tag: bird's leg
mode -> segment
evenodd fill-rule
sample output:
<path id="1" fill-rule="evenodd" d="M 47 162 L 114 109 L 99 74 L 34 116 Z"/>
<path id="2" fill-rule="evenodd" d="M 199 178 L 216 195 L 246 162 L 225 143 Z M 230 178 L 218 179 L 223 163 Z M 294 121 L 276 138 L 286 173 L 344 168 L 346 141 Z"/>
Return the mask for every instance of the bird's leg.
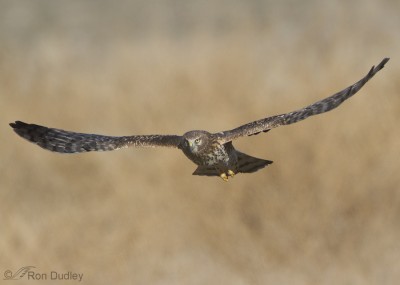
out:
<path id="1" fill-rule="evenodd" d="M 221 173 L 220 176 L 225 182 L 228 182 L 228 175 L 227 177 L 226 173 Z"/>
<path id="2" fill-rule="evenodd" d="M 228 175 L 233 178 L 235 174 L 232 170 L 228 170 Z"/>

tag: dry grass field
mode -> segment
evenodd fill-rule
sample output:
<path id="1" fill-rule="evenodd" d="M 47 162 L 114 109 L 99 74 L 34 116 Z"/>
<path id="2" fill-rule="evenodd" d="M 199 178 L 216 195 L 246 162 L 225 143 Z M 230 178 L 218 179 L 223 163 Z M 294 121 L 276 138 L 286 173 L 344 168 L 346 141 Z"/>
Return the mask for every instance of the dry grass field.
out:
<path id="1" fill-rule="evenodd" d="M 0 273 L 31 265 L 36 273 L 83 273 L 83 284 L 397 284 L 400 279 L 400 63 L 400 1 L 256 1 L 99 1 L 10 1 L 0 1 Z M 64 155 L 47 152 L 21 139 L 13 133 L 8 123 L 19 120 L 75 131 L 115 135 L 163 133 L 180 134 L 192 129 L 203 129 L 213 132 L 229 129 L 249 121 L 297 109 L 332 94 L 357 81 L 385 56 L 392 57 L 386 67 L 356 95 L 334 111 L 265 134 L 235 141 L 236 147 L 246 153 L 275 161 L 267 168 L 251 175 L 239 175 L 227 183 L 218 178 L 192 176 L 195 167 L 180 151 L 169 149 L 128 149 L 114 152 Z M 4 281 L 4 284 L 74 284 L 78 281 L 29 280 L 26 274 L 20 281 Z"/>

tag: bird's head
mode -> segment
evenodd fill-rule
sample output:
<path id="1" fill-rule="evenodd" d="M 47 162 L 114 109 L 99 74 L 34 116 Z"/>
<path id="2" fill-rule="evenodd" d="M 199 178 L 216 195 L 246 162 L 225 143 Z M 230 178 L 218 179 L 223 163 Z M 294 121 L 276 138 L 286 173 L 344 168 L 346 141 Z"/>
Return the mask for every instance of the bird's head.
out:
<path id="1" fill-rule="evenodd" d="M 211 134 L 205 131 L 202 131 L 197 130 L 193 131 L 189 131 L 182 136 L 184 137 L 183 146 L 186 149 L 190 150 L 191 153 L 198 153 L 207 146 L 209 139 L 209 137 Z"/>

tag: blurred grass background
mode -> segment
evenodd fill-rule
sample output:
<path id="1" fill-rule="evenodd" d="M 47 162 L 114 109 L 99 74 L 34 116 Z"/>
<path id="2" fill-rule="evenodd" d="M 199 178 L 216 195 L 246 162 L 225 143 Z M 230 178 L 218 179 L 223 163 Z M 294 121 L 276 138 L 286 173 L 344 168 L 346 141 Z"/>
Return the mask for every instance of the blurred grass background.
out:
<path id="1" fill-rule="evenodd" d="M 84 274 L 83 281 L 88 284 L 396 284 L 400 278 L 400 180 L 399 171 L 400 67 L 397 59 L 400 48 L 400 1 L 316 1 L 226 1 L 106 1 L 2 0 L 0 4 L 0 174 L 0 223 L 0 272 L 28 265 L 36 266 L 38 272 L 76 272 Z M 219 179 L 192 176 L 195 166 L 178 151 L 169 149 L 129 149 L 115 152 L 62 155 L 47 152 L 22 140 L 11 131 L 7 123 L 18 120 L 75 131 L 115 135 L 162 133 L 181 134 L 192 129 L 204 129 L 213 132 L 229 129 L 249 121 L 296 109 L 332 94 L 357 81 L 386 55 L 393 59 L 354 97 L 332 112 L 258 136 L 238 140 L 234 145 L 245 153 L 276 161 L 271 167 L 250 175 L 239 175 L 227 184 Z"/>

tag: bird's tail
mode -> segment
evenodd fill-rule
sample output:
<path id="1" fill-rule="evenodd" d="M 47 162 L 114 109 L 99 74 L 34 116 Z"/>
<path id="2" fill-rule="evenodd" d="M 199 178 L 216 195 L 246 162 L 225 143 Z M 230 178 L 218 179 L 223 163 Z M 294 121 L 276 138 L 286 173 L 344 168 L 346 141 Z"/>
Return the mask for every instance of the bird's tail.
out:
<path id="1" fill-rule="evenodd" d="M 198 166 L 196 170 L 194 171 L 192 175 L 207 176 L 219 176 L 220 174 L 218 170 L 214 167 L 210 166 Z"/>
<path id="2" fill-rule="evenodd" d="M 243 173 L 252 173 L 257 171 L 267 166 L 268 165 L 273 163 L 273 161 L 256 158 L 243 153 L 237 151 L 238 161 L 238 167 L 237 171 Z"/>
<path id="3" fill-rule="evenodd" d="M 245 154 L 238 151 L 236 151 L 238 159 L 238 164 L 236 170 L 232 169 L 235 173 L 250 173 L 255 172 L 265 167 L 273 162 L 273 161 L 256 158 Z M 221 173 L 215 167 L 211 166 L 199 166 L 192 175 L 209 176 L 220 176 Z"/>

